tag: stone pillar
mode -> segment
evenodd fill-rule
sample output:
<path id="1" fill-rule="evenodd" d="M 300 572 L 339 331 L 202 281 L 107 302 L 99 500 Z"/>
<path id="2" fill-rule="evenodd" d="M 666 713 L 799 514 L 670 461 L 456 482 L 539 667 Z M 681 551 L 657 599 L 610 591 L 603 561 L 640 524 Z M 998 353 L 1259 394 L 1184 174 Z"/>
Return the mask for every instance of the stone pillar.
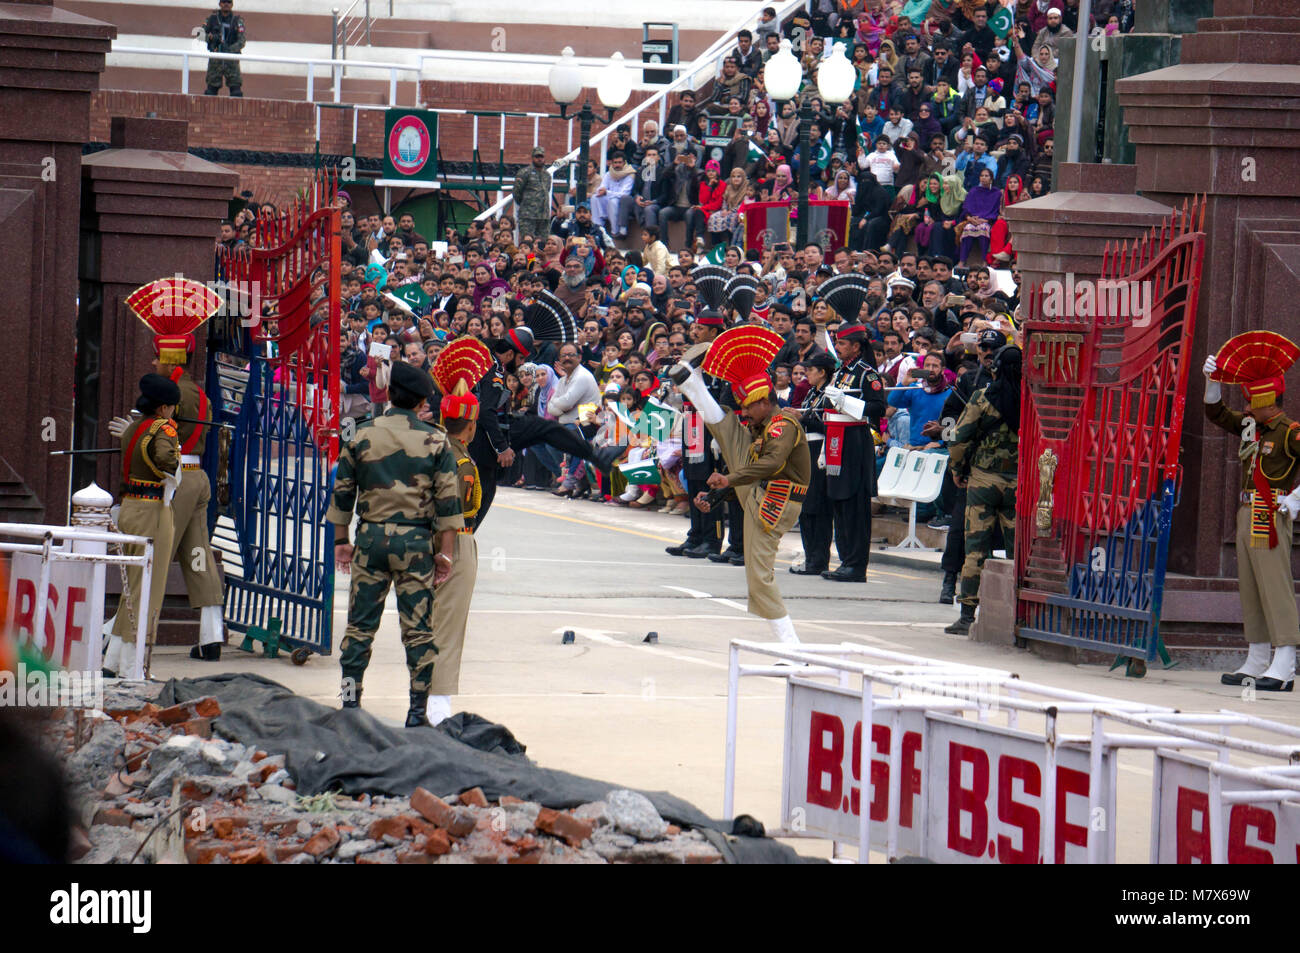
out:
<path id="1" fill-rule="evenodd" d="M 1077 279 L 1100 277 L 1106 243 L 1132 242 L 1150 228 L 1159 225 L 1172 209 L 1132 193 L 1137 176 L 1136 167 L 1110 164 L 1060 164 L 1059 180 L 1049 195 L 1008 207 L 1004 212 L 1017 255 L 1023 290 L 1050 279 L 1064 280 L 1065 274 L 1074 274 Z"/>
<path id="2" fill-rule="evenodd" d="M 87 156 L 83 163 L 84 193 L 82 224 L 82 286 L 79 338 L 82 342 L 79 379 L 78 447 L 112 446 L 106 421 L 132 407 L 138 394 L 138 381 L 153 361 L 152 332 L 122 303 L 134 290 L 154 280 L 178 274 L 203 281 L 213 280 L 216 237 L 239 177 L 233 171 L 188 154 L 188 127 L 185 121 L 113 117 L 110 149 Z M 118 457 L 84 458 L 86 468 L 75 471 L 83 483 L 92 477 L 102 486 L 118 486 Z M 203 332 L 190 370 L 201 385 L 204 377 Z"/>
<path id="3" fill-rule="evenodd" d="M 1293 0 L 1215 0 L 1215 18 L 1199 20 L 1196 34 L 1183 37 L 1180 64 L 1121 81 L 1117 87 L 1130 139 L 1136 147 L 1137 187 L 1148 198 L 1182 206 L 1183 199 L 1202 192 L 1208 199 L 1205 223 L 1207 242 L 1193 359 L 1198 370 L 1204 355 L 1235 334 L 1252 329 L 1273 329 L 1300 341 L 1295 305 L 1300 296 L 1300 131 L 1300 23 Z M 1213 593 L 1223 607 L 1200 606 L 1201 618 L 1237 613 L 1236 596 L 1235 510 L 1240 471 L 1233 438 L 1207 425 L 1202 410 L 1203 378 L 1191 373 L 1183 441 L 1185 473 L 1181 503 L 1175 512 L 1170 571 L 1195 575 L 1202 596 Z M 1292 417 L 1300 418 L 1300 368 L 1292 368 L 1285 405 Z M 1230 393 L 1229 402 L 1241 407 L 1240 394 Z M 1296 549 L 1293 572 L 1300 570 L 1300 549 Z"/>
<path id="4" fill-rule="evenodd" d="M 0 519 L 65 525 L 68 513 L 69 457 L 49 457 L 49 450 L 72 447 L 75 373 L 76 254 L 68 239 L 76 233 L 80 193 L 81 148 L 89 137 L 89 109 L 116 29 L 112 25 L 31 1 L 0 4 L 0 262 L 4 262 L 4 307 L 0 311 L 0 333 L 7 355 L 4 414 L 0 415 Z"/>

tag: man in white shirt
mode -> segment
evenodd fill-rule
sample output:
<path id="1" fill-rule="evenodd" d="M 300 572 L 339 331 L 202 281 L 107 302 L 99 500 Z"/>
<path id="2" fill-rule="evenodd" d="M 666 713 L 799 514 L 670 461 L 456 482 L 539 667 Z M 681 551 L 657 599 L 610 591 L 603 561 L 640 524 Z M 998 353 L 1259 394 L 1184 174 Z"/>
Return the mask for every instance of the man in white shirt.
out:
<path id="1" fill-rule="evenodd" d="M 593 221 L 605 227 L 613 238 L 623 238 L 627 236 L 629 220 L 635 206 L 633 192 L 636 170 L 628 166 L 623 154 L 615 153 L 610 156 L 608 170 L 602 180 L 600 187 L 590 200 Z"/>
<path id="2" fill-rule="evenodd" d="M 561 345 L 556 365 L 564 376 L 558 382 L 547 404 L 547 411 L 557 419 L 560 424 L 585 439 L 579 426 L 580 408 L 585 404 L 600 404 L 601 393 L 594 377 L 581 362 L 580 345 L 570 342 Z M 570 495 L 577 492 L 584 470 L 584 460 L 571 456 L 563 477 L 562 486 L 555 491 L 558 495 Z"/>

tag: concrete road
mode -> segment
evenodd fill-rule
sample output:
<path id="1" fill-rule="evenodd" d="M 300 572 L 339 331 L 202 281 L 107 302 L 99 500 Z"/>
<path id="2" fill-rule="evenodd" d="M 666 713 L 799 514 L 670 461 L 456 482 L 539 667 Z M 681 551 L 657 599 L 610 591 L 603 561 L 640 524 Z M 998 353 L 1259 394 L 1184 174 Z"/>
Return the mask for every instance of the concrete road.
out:
<path id="1" fill-rule="evenodd" d="M 639 788 L 669 790 L 717 817 L 722 813 L 727 650 L 730 639 L 769 640 L 767 624 L 746 614 L 743 569 L 667 556 L 663 546 L 681 541 L 686 519 L 502 488 L 479 536 L 480 566 L 455 710 L 468 710 L 510 727 L 540 764 Z M 943 632 L 958 610 L 937 604 L 940 575 L 933 571 L 873 563 L 866 585 L 838 584 L 784 572 L 799 548 L 797 533 L 783 540 L 778 581 L 802 639 L 809 642 L 852 642 L 1016 672 L 1029 681 L 1189 710 L 1235 709 L 1299 725 L 1294 695 L 1262 695 L 1248 703 L 1211 673 L 1157 669 L 1139 681 L 1098 666 L 1073 666 L 1041 659 L 1025 651 L 971 643 Z M 740 704 L 736 809 L 773 826 L 779 824 L 784 688 L 777 680 L 745 679 Z M 379 716 L 401 720 L 407 707 L 407 681 L 391 594 L 365 685 L 365 706 Z M 1146 862 L 1152 757 L 1145 752 L 1120 757 L 1119 859 Z M 338 657 L 315 657 L 304 667 L 252 657 L 228 647 L 219 669 L 261 673 L 325 704 L 338 705 Z M 205 674 L 217 669 L 168 650 L 154 665 L 158 677 Z M 347 576 L 339 576 L 335 623 L 336 646 L 345 626 Z M 829 855 L 829 844 L 804 840 L 796 843 L 803 853 Z M 575 645 L 560 644 L 565 628 L 577 632 Z M 641 642 L 650 630 L 659 633 L 657 646 Z M 1086 730 L 1085 722 L 1066 723 L 1062 730 Z"/>

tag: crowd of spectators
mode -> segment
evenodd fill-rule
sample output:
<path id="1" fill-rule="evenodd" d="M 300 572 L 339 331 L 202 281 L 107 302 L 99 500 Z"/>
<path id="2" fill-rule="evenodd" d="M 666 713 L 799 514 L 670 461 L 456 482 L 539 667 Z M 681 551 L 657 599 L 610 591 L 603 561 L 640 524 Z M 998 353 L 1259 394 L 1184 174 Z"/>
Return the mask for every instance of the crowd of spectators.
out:
<path id="1" fill-rule="evenodd" d="M 666 373 L 701 331 L 694 319 L 704 306 L 691 274 L 706 258 L 760 279 L 749 321 L 771 327 L 788 340 L 772 368 L 781 403 L 798 409 L 808 388 L 806 360 L 826 350 L 840 318 L 817 298 L 818 285 L 832 274 L 854 270 L 871 278 L 872 292 L 858 319 L 870 328 L 874 361 L 890 386 L 888 415 L 876 422 L 878 466 L 889 446 L 942 450 L 944 426 L 997 346 L 1016 337 L 1019 277 L 1002 209 L 1050 191 L 1057 40 L 1077 30 L 1077 8 L 1067 0 L 1031 0 L 1011 9 L 1016 24 L 1001 38 L 988 25 L 1004 9 L 992 0 L 934 1 L 922 22 L 910 22 L 897 2 L 810 0 L 809 7 L 782 25 L 767 13 L 757 32 L 743 31 L 711 88 L 679 95 L 662 130 L 651 120 L 613 131 L 604 172 L 589 166 L 587 203 L 557 195 L 541 217 L 503 215 L 448 229 L 435 243 L 417 232 L 413 216 L 356 213 L 343 191 L 342 368 L 345 415 L 360 417 L 385 400 L 383 362 L 371 344 L 392 345 L 391 359 L 427 368 L 446 342 L 466 333 L 493 342 L 524 321 L 529 302 L 543 289 L 558 296 L 576 316 L 580 339 L 565 348 L 542 347 L 506 376 L 510 410 L 539 414 L 582 430 L 596 444 L 618 438 L 614 403 L 635 421 L 651 399 L 670 399 Z M 771 102 L 763 86 L 764 65 L 785 37 L 800 40 L 805 82 L 799 98 L 815 110 L 810 165 L 814 195 L 851 202 L 852 228 L 838 245 L 772 243 L 761 252 L 743 249 L 742 220 L 751 201 L 797 201 L 797 104 Z M 499 482 L 684 514 L 680 420 L 674 432 L 632 440 L 625 460 L 656 459 L 662 478 L 657 485 L 622 486 L 617 478 L 592 482 L 588 471 L 545 446 L 529 448 Z M 853 97 L 831 110 L 817 97 L 817 70 L 837 40 L 844 40 L 859 78 Z M 737 116 L 735 136 L 715 159 L 699 136 L 713 117 Z M 1131 28 L 1131 3 L 1096 0 L 1094 29 Z M 223 225 L 223 244 L 247 239 L 248 220 Z M 420 287 L 423 302 L 411 307 L 396 294 L 411 284 Z M 941 500 L 935 526 L 946 520 Z"/>

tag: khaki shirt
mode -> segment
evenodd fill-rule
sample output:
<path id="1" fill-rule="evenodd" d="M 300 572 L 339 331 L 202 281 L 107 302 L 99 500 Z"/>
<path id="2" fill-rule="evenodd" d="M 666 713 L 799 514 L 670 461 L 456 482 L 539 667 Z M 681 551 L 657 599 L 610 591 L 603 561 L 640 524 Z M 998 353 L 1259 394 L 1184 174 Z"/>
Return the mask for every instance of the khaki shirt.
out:
<path id="1" fill-rule="evenodd" d="M 1300 455 L 1300 423 L 1293 421 L 1282 412 L 1267 421 L 1256 423 L 1255 435 L 1259 450 L 1262 472 L 1271 487 L 1285 494 L 1293 488 L 1296 482 L 1296 462 Z M 1206 404 L 1206 416 L 1212 423 L 1239 438 L 1243 436 L 1243 422 L 1254 415 L 1248 411 L 1244 413 L 1231 410 L 1220 400 L 1212 404 Z M 1254 491 L 1254 467 L 1243 465 L 1241 469 L 1241 491 Z"/>
<path id="2" fill-rule="evenodd" d="M 772 479 L 784 479 L 806 487 L 811 480 L 811 460 L 806 435 L 795 412 L 783 407 L 763 425 L 750 424 L 749 429 L 753 440 L 749 452 L 749 462 L 728 476 L 729 485 L 740 486 Z"/>
<path id="3" fill-rule="evenodd" d="M 130 454 L 123 465 L 126 479 L 159 484 L 166 475 L 175 475 L 180 461 L 178 435 L 175 424 L 166 418 L 147 417 L 134 422 L 122 433 L 121 446 L 124 454 Z"/>

